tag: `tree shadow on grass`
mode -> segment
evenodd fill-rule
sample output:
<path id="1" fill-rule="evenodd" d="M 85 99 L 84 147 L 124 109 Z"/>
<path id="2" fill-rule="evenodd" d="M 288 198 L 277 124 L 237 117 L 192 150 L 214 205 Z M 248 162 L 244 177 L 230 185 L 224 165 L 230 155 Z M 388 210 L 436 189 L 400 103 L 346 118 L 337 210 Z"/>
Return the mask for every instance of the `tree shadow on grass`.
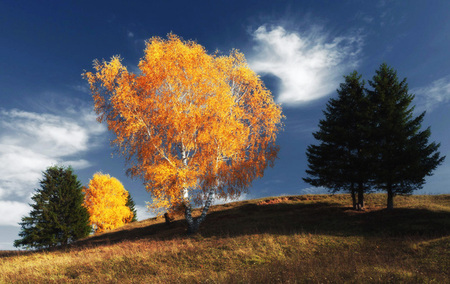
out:
<path id="1" fill-rule="evenodd" d="M 199 234 L 204 237 L 228 237 L 257 234 L 273 234 L 286 235 L 302 233 L 307 234 L 318 234 L 338 236 L 415 237 L 419 236 L 426 239 L 446 236 L 450 235 L 450 211 L 434 211 L 426 209 L 402 208 L 396 208 L 392 210 L 378 209 L 361 212 L 355 211 L 338 203 L 320 201 L 308 202 L 300 202 L 287 202 L 272 204 L 263 204 L 246 201 L 231 205 L 225 204 L 213 208 L 200 228 Z M 169 240 L 189 237 L 186 232 L 187 225 L 184 219 L 177 220 L 166 226 L 162 219 L 158 220 L 154 218 L 146 223 L 139 222 L 135 225 L 131 224 L 115 231 L 105 233 L 80 240 L 69 246 L 55 249 L 69 249 L 108 245 L 128 241 L 133 241 L 141 239 Z M 0 257 L 16 256 L 16 253 L 0 255 Z"/>
<path id="2" fill-rule="evenodd" d="M 365 212 L 359 212 L 333 202 L 322 202 L 306 203 L 298 202 L 261 205 L 253 203 L 247 203 L 229 208 L 222 206 L 223 210 L 210 212 L 198 233 L 205 237 L 224 237 L 257 234 L 280 234 L 285 235 L 301 233 L 310 234 L 319 234 L 341 236 L 364 236 L 397 237 L 420 236 L 426 238 L 442 237 L 450 234 L 450 212 L 421 209 L 398 208 L 393 210 L 378 209 Z M 170 225 L 160 223 L 138 228 L 134 228 L 106 233 L 77 242 L 76 246 L 95 245 L 106 245 L 124 241 L 131 241 L 139 239 L 150 239 L 167 240 L 187 237 L 186 232 L 187 225 L 184 219 L 173 221 Z"/>
<path id="3" fill-rule="evenodd" d="M 359 212 L 335 203 L 323 202 L 317 202 L 308 204 L 296 203 L 285 203 L 262 205 L 250 204 L 225 211 L 212 212 L 201 228 L 201 234 L 205 236 L 219 236 L 227 233 L 231 236 L 256 233 L 286 234 L 299 233 L 344 236 L 375 236 L 398 237 L 416 236 L 429 237 L 442 237 L 450 234 L 450 212 L 444 211 L 433 211 L 425 209 L 399 208 L 392 210 L 380 209 L 363 212 Z"/>

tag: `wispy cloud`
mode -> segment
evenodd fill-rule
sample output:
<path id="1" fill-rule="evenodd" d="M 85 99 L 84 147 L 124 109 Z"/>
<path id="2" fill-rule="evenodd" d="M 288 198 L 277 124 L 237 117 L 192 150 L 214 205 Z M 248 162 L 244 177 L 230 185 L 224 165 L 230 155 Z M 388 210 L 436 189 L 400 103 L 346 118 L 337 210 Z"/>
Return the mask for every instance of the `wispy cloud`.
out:
<path id="1" fill-rule="evenodd" d="M 28 204 L 22 202 L 12 201 L 0 201 L 0 226 L 19 226 L 19 222 L 20 222 L 22 217 L 28 214 L 31 208 Z"/>
<path id="2" fill-rule="evenodd" d="M 157 215 L 152 213 L 151 213 L 146 206 L 136 205 L 135 206 L 136 212 L 138 220 L 141 221 L 146 219 L 155 217 Z"/>
<path id="3" fill-rule="evenodd" d="M 300 190 L 300 193 L 301 195 L 306 194 L 324 194 L 328 193 L 328 190 L 326 188 L 322 187 L 317 187 L 311 186 L 313 187 L 304 188 Z"/>
<path id="4" fill-rule="evenodd" d="M 83 156 L 87 151 L 98 144 L 98 140 L 106 130 L 104 126 L 98 124 L 93 113 L 85 109 L 77 109 L 72 108 L 64 109 L 64 114 L 37 113 L 14 109 L 10 110 L 0 110 L 0 200 L 9 200 L 29 198 L 41 177 L 44 170 L 49 166 L 57 164 L 72 165 L 75 169 L 88 168 L 92 164 Z M 0 214 L 0 220 L 5 217 Z"/>
<path id="5" fill-rule="evenodd" d="M 426 110 L 430 112 L 436 108 L 439 105 L 450 102 L 450 76 L 448 76 L 443 78 L 436 80 L 427 86 L 419 88 L 412 89 L 411 93 L 415 94 L 419 102 L 418 107 Z"/>
<path id="6" fill-rule="evenodd" d="M 243 201 L 249 199 L 248 195 L 244 193 L 245 194 L 241 194 L 238 198 L 233 199 L 225 198 L 215 198 L 212 203 L 214 205 L 224 204 L 232 202 Z"/>
<path id="7" fill-rule="evenodd" d="M 301 137 L 305 135 L 303 134 L 310 134 L 318 130 L 317 122 L 316 119 L 295 119 L 291 120 L 288 116 L 285 127 L 287 133 L 294 135 L 293 136 Z"/>
<path id="8" fill-rule="evenodd" d="M 290 105 L 296 105 L 326 96 L 338 88 L 339 83 L 345 73 L 358 65 L 358 56 L 361 52 L 363 41 L 361 35 L 346 36 L 331 38 L 320 29 L 314 29 L 306 33 L 301 33 L 285 30 L 282 26 L 271 27 L 261 26 L 253 32 L 253 37 L 256 43 L 253 55 L 249 57 L 249 64 L 259 74 L 270 74 L 279 78 L 281 82 L 281 89 L 276 100 L 280 103 Z"/>
<path id="9" fill-rule="evenodd" d="M 71 86 L 73 89 L 82 93 L 89 94 L 90 96 L 91 92 L 89 88 L 89 86 L 87 82 L 85 82 L 75 85 Z"/>

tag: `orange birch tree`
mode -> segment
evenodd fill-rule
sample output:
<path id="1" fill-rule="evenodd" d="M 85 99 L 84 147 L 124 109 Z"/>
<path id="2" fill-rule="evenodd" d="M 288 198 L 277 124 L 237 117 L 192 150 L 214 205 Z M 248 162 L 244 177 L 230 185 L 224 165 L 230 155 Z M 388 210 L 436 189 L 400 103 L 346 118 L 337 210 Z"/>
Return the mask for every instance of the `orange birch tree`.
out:
<path id="1" fill-rule="evenodd" d="M 275 103 L 271 94 L 265 87 L 258 75 L 250 69 L 242 53 L 233 50 L 229 56 L 209 55 L 201 45 L 191 41 L 184 41 L 175 35 L 169 34 L 167 40 L 155 37 L 146 42 L 145 56 L 139 62 L 140 74 L 130 73 L 117 55 L 108 62 L 93 61 L 95 72 L 87 72 L 83 74 L 90 84 L 99 121 L 108 123 L 108 128 L 117 136 L 113 142 L 126 159 L 129 166 L 127 173 L 133 177 L 141 177 L 153 199 L 152 207 L 163 212 L 183 208 L 188 225 L 188 233 L 195 232 L 205 217 L 213 198 L 236 198 L 248 189 L 254 179 L 262 176 L 266 167 L 273 164 L 279 149 L 275 142 L 283 118 L 281 107 Z M 203 205 L 201 216 L 195 219 L 190 215 L 194 205 Z"/>
<path id="2" fill-rule="evenodd" d="M 96 233 L 102 232 L 120 227 L 132 220 L 133 214 L 126 204 L 128 199 L 129 193 L 124 188 L 119 180 L 107 174 L 96 173 L 90 181 L 88 187 L 83 189 L 85 196 L 84 206 L 86 207 L 90 215 L 89 222 L 94 228 Z"/>

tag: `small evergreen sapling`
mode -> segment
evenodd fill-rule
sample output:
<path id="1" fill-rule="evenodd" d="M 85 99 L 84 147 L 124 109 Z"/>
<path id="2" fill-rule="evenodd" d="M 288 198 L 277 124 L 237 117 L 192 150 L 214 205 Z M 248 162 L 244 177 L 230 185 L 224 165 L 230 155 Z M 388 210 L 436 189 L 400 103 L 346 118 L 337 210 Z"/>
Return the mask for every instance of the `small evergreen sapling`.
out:
<path id="1" fill-rule="evenodd" d="M 133 216 L 127 223 L 136 222 L 137 220 L 137 212 L 135 206 L 135 204 L 131 196 L 128 191 L 128 196 L 127 200 L 126 205 L 130 210 L 132 212 Z"/>

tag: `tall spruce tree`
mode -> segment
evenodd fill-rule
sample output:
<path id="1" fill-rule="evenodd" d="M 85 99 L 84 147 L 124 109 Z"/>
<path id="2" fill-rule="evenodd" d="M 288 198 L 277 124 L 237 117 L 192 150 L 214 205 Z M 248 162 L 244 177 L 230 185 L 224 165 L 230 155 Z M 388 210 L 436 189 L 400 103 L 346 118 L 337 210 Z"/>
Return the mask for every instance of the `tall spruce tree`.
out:
<path id="1" fill-rule="evenodd" d="M 405 79 L 399 82 L 396 71 L 383 62 L 369 84 L 373 89 L 368 91 L 369 98 L 374 109 L 373 118 L 373 143 L 375 151 L 374 183 L 378 188 L 386 191 L 388 196 L 387 203 L 387 209 L 394 208 L 393 199 L 396 194 L 407 194 L 422 187 L 425 181 L 425 177 L 430 175 L 435 168 L 442 163 L 445 157 L 441 157 L 438 151 L 440 144 L 427 142 L 431 133 L 429 128 L 423 131 L 420 130 L 425 112 L 414 118 L 413 114 L 414 108 L 411 104 L 415 96 L 408 93 L 408 86 Z"/>
<path id="2" fill-rule="evenodd" d="M 337 91 L 338 99 L 330 99 L 324 112 L 325 118 L 319 122 L 319 131 L 312 134 L 320 143 L 316 145 L 310 145 L 307 149 L 308 169 L 306 173 L 310 176 L 302 180 L 314 186 L 321 186 L 329 188 L 331 192 L 346 191 L 351 193 L 354 209 L 364 209 L 364 193 L 370 190 L 370 180 L 371 176 L 370 161 L 370 105 L 365 95 L 364 86 L 365 82 L 361 80 L 361 76 L 355 71 L 348 76 L 344 76 L 345 80 Z M 359 196 L 356 202 L 356 192 Z"/>
<path id="3" fill-rule="evenodd" d="M 369 85 L 374 89 L 368 91 L 369 98 L 374 108 L 373 122 L 374 126 L 374 144 L 376 148 L 376 172 L 374 182 L 377 187 L 388 192 L 387 208 L 391 210 L 394 206 L 394 195 L 399 194 L 408 194 L 417 189 L 421 189 L 425 181 L 425 177 L 431 175 L 433 170 L 445 160 L 437 150 L 441 144 L 428 143 L 431 132 L 429 127 L 421 132 L 421 126 L 425 112 L 416 117 L 413 116 L 414 108 L 411 104 L 415 96 L 408 93 L 408 85 L 405 78 L 400 82 L 397 77 L 397 72 L 385 63 L 382 63 Z"/>
<path id="4" fill-rule="evenodd" d="M 130 210 L 133 214 L 133 216 L 131 220 L 128 222 L 136 222 L 137 220 L 137 212 L 135 206 L 135 204 L 131 196 L 128 191 L 128 196 L 127 200 L 126 205 Z"/>
<path id="5" fill-rule="evenodd" d="M 43 174 L 44 176 L 40 183 L 40 187 L 31 199 L 35 202 L 29 206 L 33 207 L 28 217 L 23 217 L 20 224 L 22 228 L 19 234 L 22 238 L 14 242 L 14 247 L 24 247 L 29 248 L 44 249 L 60 245 L 66 245 L 78 239 L 86 236 L 90 233 L 91 229 L 89 225 L 89 215 L 86 209 L 82 206 L 84 198 L 81 185 L 71 167 L 66 168 L 57 166 L 53 166 L 48 168 Z"/>

